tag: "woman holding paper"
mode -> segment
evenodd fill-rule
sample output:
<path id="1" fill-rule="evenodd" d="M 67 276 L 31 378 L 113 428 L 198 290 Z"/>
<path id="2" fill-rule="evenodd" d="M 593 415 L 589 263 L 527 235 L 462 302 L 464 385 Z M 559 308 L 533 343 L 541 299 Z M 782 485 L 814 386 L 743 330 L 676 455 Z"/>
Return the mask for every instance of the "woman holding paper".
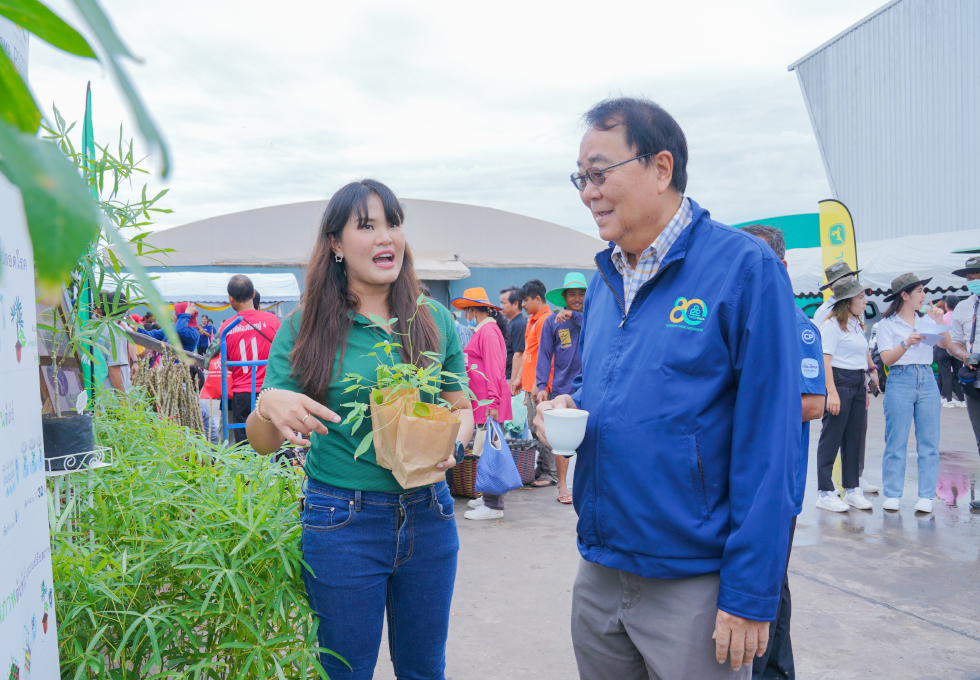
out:
<path id="1" fill-rule="evenodd" d="M 473 404 L 474 418 L 476 425 L 485 425 L 488 419 L 504 422 L 512 418 L 510 394 L 506 373 L 507 352 L 503 332 L 507 329 L 501 308 L 491 303 L 484 288 L 478 287 L 465 290 L 463 296 L 452 301 L 453 306 L 464 311 L 466 320 L 476 324 L 476 329 L 464 350 L 470 387 L 475 397 Z M 485 494 L 467 504 L 471 509 L 464 514 L 464 519 L 475 520 L 503 519 L 504 495 Z M 489 401 L 481 406 L 479 401 Z"/>
<path id="2" fill-rule="evenodd" d="M 941 401 L 939 391 L 932 368 L 934 345 L 947 350 L 950 343 L 948 328 L 943 324 L 942 311 L 930 305 L 927 315 L 920 311 L 926 299 L 924 287 L 931 279 L 920 279 L 910 272 L 893 279 L 891 293 L 884 300 L 891 303 L 878 325 L 877 335 L 879 352 L 885 365 L 890 367 L 884 402 L 886 445 L 882 463 L 884 510 L 898 510 L 904 487 L 909 430 L 914 420 L 915 426 L 918 473 L 918 500 L 915 506 L 917 512 L 931 513 L 938 479 Z"/>
<path id="3" fill-rule="evenodd" d="M 379 465 L 372 444 L 363 452 L 357 450 L 370 428 L 353 433 L 351 424 L 341 424 L 356 402 L 367 406 L 369 392 L 347 377 L 355 373 L 370 384 L 382 359 L 436 367 L 436 388 L 460 419 L 458 438 L 468 442 L 473 430 L 471 403 L 463 384 L 466 366 L 452 315 L 444 306 L 423 297 L 403 228 L 404 212 L 391 189 L 372 179 L 344 185 L 328 202 L 310 258 L 305 291 L 299 308 L 284 322 L 272 345 L 262 392 L 246 423 L 249 442 L 262 455 L 277 451 L 284 441 L 310 447 L 306 464 L 305 506 L 301 513 L 303 558 L 310 568 L 302 570 L 309 602 L 319 622 L 319 644 L 339 656 L 323 652 L 319 659 L 331 678 L 369 680 L 377 662 L 386 610 L 392 663 L 397 677 L 444 678 L 446 642 L 459 545 L 453 502 L 445 481 L 410 489 L 403 489 L 391 471 Z M 390 358 L 380 350 L 387 341 L 399 344 Z M 446 471 L 456 463 L 451 454 L 435 468 Z"/>

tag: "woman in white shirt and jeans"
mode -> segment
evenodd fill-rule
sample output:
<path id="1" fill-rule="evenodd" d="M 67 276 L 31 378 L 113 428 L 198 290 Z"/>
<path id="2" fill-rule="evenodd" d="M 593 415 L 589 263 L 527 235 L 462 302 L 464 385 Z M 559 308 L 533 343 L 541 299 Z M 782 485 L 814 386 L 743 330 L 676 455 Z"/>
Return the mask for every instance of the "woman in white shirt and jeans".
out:
<path id="1" fill-rule="evenodd" d="M 835 281 L 831 287 L 835 302 L 828 317 L 820 327 L 824 357 L 827 392 L 827 400 L 817 452 L 819 493 L 816 507 L 836 512 L 846 512 L 849 505 L 859 509 L 869 509 L 874 506 L 861 493 L 859 478 L 860 453 L 866 432 L 865 425 L 867 416 L 865 375 L 869 370 L 876 385 L 878 379 L 865 336 L 863 320 L 866 304 L 865 288 L 853 274 Z M 845 491 L 844 502 L 836 495 L 831 473 L 839 450 L 841 455 L 842 469 L 842 481 Z"/>
<path id="2" fill-rule="evenodd" d="M 892 303 L 879 323 L 877 332 L 878 348 L 884 364 L 890 367 L 884 401 L 886 445 L 882 463 L 883 484 L 885 498 L 883 509 L 897 511 L 904 487 L 909 430 L 914 419 L 917 450 L 918 500 L 914 509 L 919 512 L 931 512 L 938 479 L 941 395 L 932 369 L 933 348 L 921 342 L 922 337 L 917 331 L 926 294 L 923 287 L 932 279 L 920 280 L 912 273 L 906 273 L 893 280 L 891 293 L 884 300 Z M 928 312 L 933 323 L 943 324 L 941 310 L 933 308 Z M 936 346 L 947 350 L 950 342 L 948 333 Z"/>

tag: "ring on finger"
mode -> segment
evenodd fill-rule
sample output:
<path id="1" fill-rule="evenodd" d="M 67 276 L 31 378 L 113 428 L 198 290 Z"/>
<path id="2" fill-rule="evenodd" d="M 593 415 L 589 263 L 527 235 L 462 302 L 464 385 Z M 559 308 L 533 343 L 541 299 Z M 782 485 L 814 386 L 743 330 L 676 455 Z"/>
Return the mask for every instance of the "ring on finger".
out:
<path id="1" fill-rule="evenodd" d="M 306 423 L 306 420 L 311 414 L 308 412 L 304 417 L 301 422 L 301 423 L 304 427 Z"/>

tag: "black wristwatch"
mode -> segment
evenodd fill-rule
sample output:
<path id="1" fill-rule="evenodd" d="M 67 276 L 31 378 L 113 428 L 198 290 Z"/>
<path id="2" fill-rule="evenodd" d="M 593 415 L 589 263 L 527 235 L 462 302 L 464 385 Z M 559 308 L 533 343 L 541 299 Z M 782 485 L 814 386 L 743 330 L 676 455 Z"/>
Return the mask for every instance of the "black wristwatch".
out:
<path id="1" fill-rule="evenodd" d="M 454 452 L 455 459 L 457 464 L 462 462 L 464 458 L 465 452 L 465 447 L 458 439 L 455 443 Z"/>

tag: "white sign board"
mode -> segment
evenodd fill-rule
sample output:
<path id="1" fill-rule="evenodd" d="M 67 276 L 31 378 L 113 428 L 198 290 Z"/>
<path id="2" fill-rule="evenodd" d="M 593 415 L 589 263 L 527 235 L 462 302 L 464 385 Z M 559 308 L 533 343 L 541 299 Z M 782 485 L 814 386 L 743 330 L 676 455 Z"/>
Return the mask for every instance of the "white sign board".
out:
<path id="1" fill-rule="evenodd" d="M 0 17 L 0 46 L 9 56 L 23 79 L 27 80 L 28 72 L 28 33 L 18 26 L 4 17 Z"/>
<path id="2" fill-rule="evenodd" d="M 0 472 L 2 479 L 0 498 L 0 678 L 7 680 L 56 680 L 60 678 L 43 452 L 36 321 L 33 253 L 19 191 L 0 176 Z"/>

